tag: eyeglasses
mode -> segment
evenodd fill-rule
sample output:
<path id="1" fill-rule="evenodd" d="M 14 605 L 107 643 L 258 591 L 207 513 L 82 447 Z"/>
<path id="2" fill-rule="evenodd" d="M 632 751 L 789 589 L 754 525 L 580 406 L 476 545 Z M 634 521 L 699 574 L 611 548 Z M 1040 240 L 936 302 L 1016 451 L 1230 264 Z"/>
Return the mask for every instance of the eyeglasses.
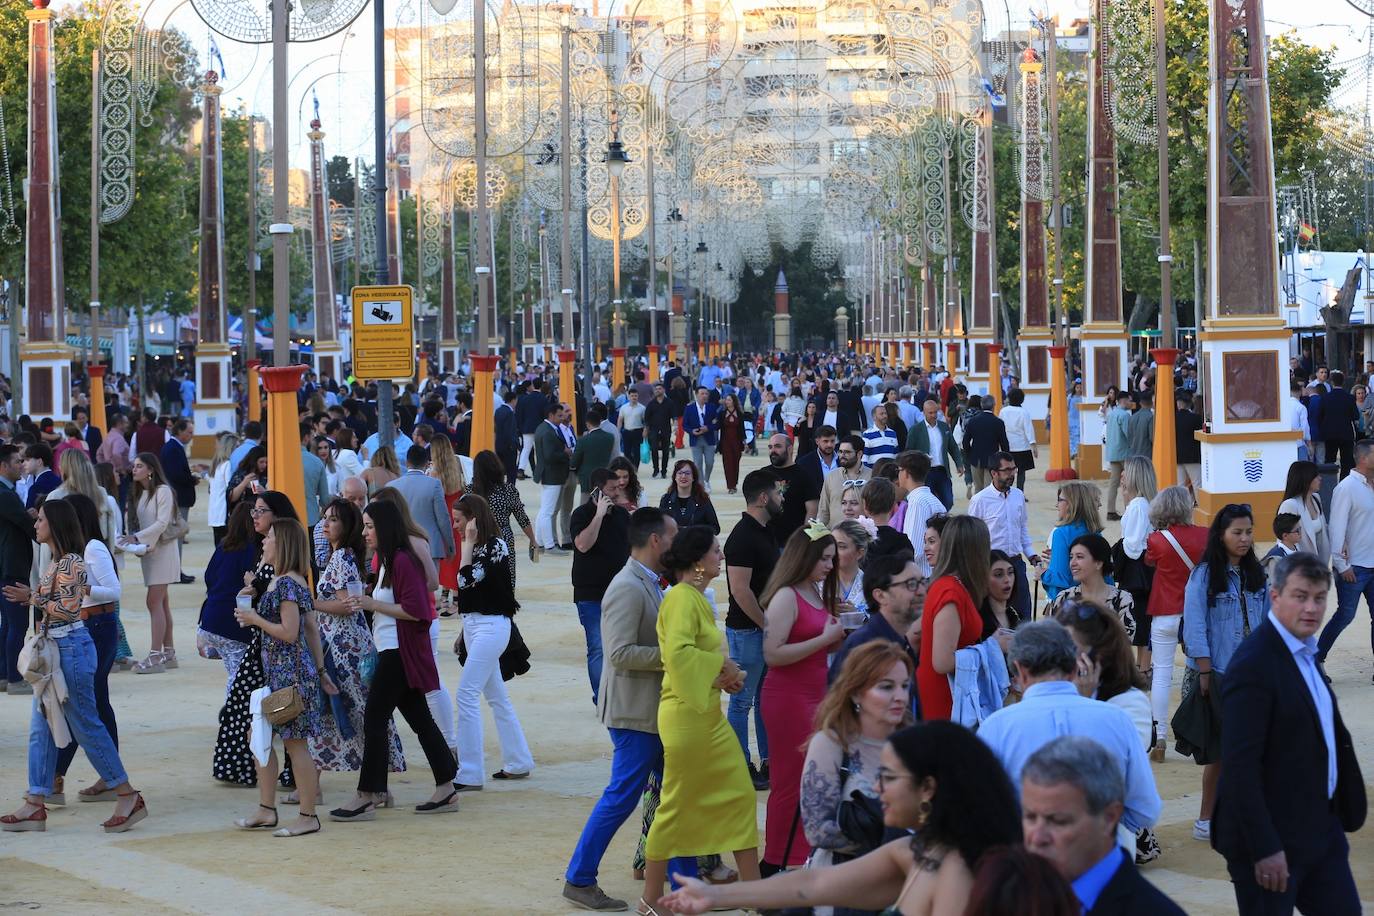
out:
<path id="1" fill-rule="evenodd" d="M 899 774 L 880 767 L 876 774 L 875 783 L 880 792 L 886 784 L 906 778 L 910 778 L 910 774 Z"/>
<path id="2" fill-rule="evenodd" d="M 1014 466 L 1011 467 L 999 467 L 991 470 L 991 473 L 1000 474 L 1015 474 L 1018 469 Z"/>
<path id="3" fill-rule="evenodd" d="M 250 512 L 251 517 L 259 517 L 272 514 L 272 510 L 264 508 L 253 507 Z"/>
<path id="4" fill-rule="evenodd" d="M 1101 613 L 1101 609 L 1092 604 L 1076 602 L 1068 602 L 1056 613 L 1055 617 L 1087 621 L 1097 619 Z"/>
<path id="5" fill-rule="evenodd" d="M 887 588 L 889 590 L 899 588 L 915 591 L 920 588 L 924 581 L 921 576 L 915 576 L 904 580 L 892 582 Z"/>

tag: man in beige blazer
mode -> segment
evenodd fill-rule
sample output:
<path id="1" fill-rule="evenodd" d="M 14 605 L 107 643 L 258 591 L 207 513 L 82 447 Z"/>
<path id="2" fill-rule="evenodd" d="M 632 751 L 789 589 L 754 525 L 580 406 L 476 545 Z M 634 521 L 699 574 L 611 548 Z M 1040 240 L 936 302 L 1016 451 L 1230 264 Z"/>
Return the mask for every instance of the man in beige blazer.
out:
<path id="1" fill-rule="evenodd" d="M 872 469 L 863 465 L 863 438 L 859 436 L 850 436 L 840 440 L 836 447 L 836 457 L 837 467 L 825 476 L 819 501 L 818 520 L 826 526 L 832 526 L 844 519 L 842 501 L 847 482 L 855 480 L 866 482 L 872 475 Z M 849 484 L 860 489 L 862 485 Z"/>
<path id="2" fill-rule="evenodd" d="M 587 821 L 567 869 L 563 897 L 581 908 L 597 911 L 627 910 L 627 902 L 609 897 L 596 883 L 600 861 L 616 831 L 635 811 L 650 774 L 662 775 L 663 749 L 658 733 L 657 718 L 663 670 L 656 628 L 657 615 L 664 588 L 662 559 L 678 530 L 675 521 L 661 509 L 645 507 L 632 513 L 628 532 L 630 559 L 608 586 L 601 603 L 601 629 L 604 659 L 597 703 L 600 721 L 607 726 L 613 746 L 610 780 Z M 695 859 L 673 868 L 695 875 Z"/>

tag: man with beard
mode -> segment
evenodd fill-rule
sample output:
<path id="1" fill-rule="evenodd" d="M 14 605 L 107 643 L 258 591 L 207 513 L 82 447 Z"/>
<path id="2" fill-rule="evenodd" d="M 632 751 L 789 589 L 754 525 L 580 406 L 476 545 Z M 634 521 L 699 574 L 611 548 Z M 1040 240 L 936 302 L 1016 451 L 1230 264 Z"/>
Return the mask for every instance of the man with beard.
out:
<path id="1" fill-rule="evenodd" d="M 792 461 L 792 441 L 782 434 L 776 434 L 769 439 L 768 447 L 770 467 L 777 480 L 783 509 L 769 520 L 767 526 L 779 548 L 783 546 L 792 533 L 802 527 L 810 517 L 814 517 L 818 507 L 819 487 L 812 487 L 811 479 L 803 468 Z"/>
<path id="2" fill-rule="evenodd" d="M 897 644 L 911 657 L 913 666 L 918 664 L 918 650 L 911 645 L 913 640 L 919 644 L 920 625 L 925 584 L 912 554 L 907 552 L 895 555 L 879 557 L 867 566 L 864 573 L 864 591 L 870 614 L 868 621 L 849 635 L 830 660 L 829 680 L 833 682 L 849 653 L 861 645 L 877 640 L 884 640 Z M 912 692 L 912 703 L 916 702 L 916 694 Z"/>
<path id="3" fill-rule="evenodd" d="M 843 518 L 842 499 L 846 489 L 861 485 L 872 477 L 871 469 L 864 461 L 864 439 L 856 434 L 843 438 L 836 448 L 836 468 L 826 475 L 819 498 L 818 517 L 821 523 L 829 527 Z"/>
<path id="4" fill-rule="evenodd" d="M 783 513 L 783 499 L 779 492 L 778 475 L 774 470 L 760 469 L 747 474 L 742 482 L 742 492 L 747 507 L 724 545 L 730 608 L 726 620 L 727 647 L 731 658 L 746 674 L 743 689 L 730 697 L 727 719 L 739 738 L 756 790 L 768 790 L 768 744 L 758 703 L 758 691 L 766 668 L 763 658 L 764 612 L 758 600 L 772 573 L 781 551 L 771 529 L 771 523 Z M 748 723 L 751 709 L 753 713 L 759 760 L 758 768 L 751 760 L 748 743 Z M 786 436 L 774 436 L 769 443 L 770 460 L 774 459 L 774 442 L 779 439 L 784 446 L 791 446 Z"/>

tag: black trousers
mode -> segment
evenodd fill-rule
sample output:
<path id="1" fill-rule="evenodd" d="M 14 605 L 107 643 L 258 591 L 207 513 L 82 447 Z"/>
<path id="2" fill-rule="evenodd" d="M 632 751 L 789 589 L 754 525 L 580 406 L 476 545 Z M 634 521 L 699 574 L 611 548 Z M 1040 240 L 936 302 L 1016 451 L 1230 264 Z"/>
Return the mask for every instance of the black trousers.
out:
<path id="1" fill-rule="evenodd" d="M 1325 848 L 1307 864 L 1299 866 L 1289 863 L 1290 874 L 1286 892 L 1281 894 L 1264 890 L 1256 883 L 1253 862 L 1227 862 L 1241 916 L 1290 916 L 1295 910 L 1307 916 L 1355 916 L 1361 912 L 1360 898 L 1350 868 L 1348 843 L 1337 817 L 1333 812 L 1324 844 Z"/>
<path id="2" fill-rule="evenodd" d="M 1338 463 L 1340 467 L 1340 478 L 1344 478 L 1354 467 L 1354 441 L 1350 439 L 1338 440 L 1326 439 L 1325 444 L 1325 458 L 1328 463 Z"/>
<path id="3" fill-rule="evenodd" d="M 668 473 L 671 456 L 672 442 L 671 427 L 666 429 L 657 429 L 650 427 L 646 427 L 654 473 L 664 474 Z"/>
<path id="4" fill-rule="evenodd" d="M 364 715 L 364 744 L 362 765 L 358 785 L 358 792 L 379 793 L 387 791 L 389 754 L 388 727 L 394 711 L 399 711 L 418 738 L 434 776 L 436 786 L 452 783 L 457 773 L 457 766 L 443 734 L 433 719 L 423 692 L 407 685 L 399 650 L 386 650 L 379 653 L 374 677 L 368 694 Z"/>

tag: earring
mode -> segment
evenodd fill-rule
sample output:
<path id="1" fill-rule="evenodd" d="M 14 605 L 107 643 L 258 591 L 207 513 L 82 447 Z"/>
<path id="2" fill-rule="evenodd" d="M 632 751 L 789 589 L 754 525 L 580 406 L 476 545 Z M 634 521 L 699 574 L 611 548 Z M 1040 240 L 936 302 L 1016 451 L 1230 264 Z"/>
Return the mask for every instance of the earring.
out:
<path id="1" fill-rule="evenodd" d="M 856 714 L 860 713 L 861 709 L 860 704 L 856 701 L 851 701 L 852 703 L 853 710 Z"/>
<path id="2" fill-rule="evenodd" d="M 915 827 L 919 829 L 926 823 L 932 810 L 932 806 L 930 800 L 923 800 L 918 807 L 918 815 L 916 821 Z"/>
<path id="3" fill-rule="evenodd" d="M 704 568 L 700 567 L 695 568 L 696 577 L 695 575 L 696 582 L 699 586 L 704 580 Z"/>

